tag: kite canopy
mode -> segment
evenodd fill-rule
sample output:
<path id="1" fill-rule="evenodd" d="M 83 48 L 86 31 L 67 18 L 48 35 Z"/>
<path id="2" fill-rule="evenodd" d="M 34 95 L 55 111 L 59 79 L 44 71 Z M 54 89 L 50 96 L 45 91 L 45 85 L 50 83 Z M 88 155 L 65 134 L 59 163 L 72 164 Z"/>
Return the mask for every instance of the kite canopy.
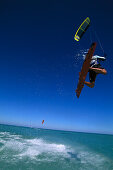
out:
<path id="1" fill-rule="evenodd" d="M 44 122 L 44 120 L 42 120 L 42 125 Z"/>
<path id="2" fill-rule="evenodd" d="M 87 17 L 80 26 L 77 31 L 74 38 L 76 41 L 79 41 L 88 28 L 90 24 L 90 20 L 89 17 Z"/>

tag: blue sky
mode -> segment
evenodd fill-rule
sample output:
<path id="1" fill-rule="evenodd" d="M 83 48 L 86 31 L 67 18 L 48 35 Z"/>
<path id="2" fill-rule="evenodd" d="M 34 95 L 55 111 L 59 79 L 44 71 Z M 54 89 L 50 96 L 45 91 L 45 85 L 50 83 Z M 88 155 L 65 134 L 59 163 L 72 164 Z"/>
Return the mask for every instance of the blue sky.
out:
<path id="1" fill-rule="evenodd" d="M 7 1 L 2 2 L 0 6 L 0 123 L 4 123 L 31 126 L 42 127 L 41 122 L 44 118 L 45 121 L 44 128 L 60 129 L 69 130 L 94 132 L 109 133 L 113 133 L 113 75 L 112 71 L 113 59 L 113 46 L 112 48 L 113 40 L 113 25 L 112 21 L 113 15 L 112 9 L 113 1 L 96 1 L 89 3 L 89 1 L 83 1 L 77 2 L 73 0 L 67 1 L 68 0 L 57 1 L 53 0 L 43 1 L 31 1 L 10 1 L 10 3 Z M 75 91 L 78 81 L 78 74 L 81 69 L 83 61 L 82 56 L 76 57 L 81 50 L 90 48 L 91 42 L 90 33 L 92 36 L 92 41 L 97 41 L 96 54 L 101 55 L 103 54 L 96 37 L 94 35 L 94 30 L 95 30 L 107 55 L 107 60 L 101 64 L 107 69 L 108 74 L 104 76 L 99 74 L 97 77 L 95 87 L 91 89 L 85 86 L 79 99 L 76 98 Z M 87 16 L 91 18 L 91 26 L 79 42 L 74 41 L 74 34 L 79 26 Z"/>

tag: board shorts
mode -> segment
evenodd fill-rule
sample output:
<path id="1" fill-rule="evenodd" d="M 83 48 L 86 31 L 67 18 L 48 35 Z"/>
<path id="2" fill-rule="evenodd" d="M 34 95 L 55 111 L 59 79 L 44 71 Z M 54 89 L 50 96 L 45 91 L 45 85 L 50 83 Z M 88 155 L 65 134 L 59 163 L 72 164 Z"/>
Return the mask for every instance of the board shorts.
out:
<path id="1" fill-rule="evenodd" d="M 98 73 L 94 72 L 96 71 L 90 70 L 89 71 L 89 79 L 91 83 L 94 82 L 95 82 L 96 77 Z M 97 64 L 92 67 L 92 68 L 96 68 L 105 69 L 99 64 Z"/>

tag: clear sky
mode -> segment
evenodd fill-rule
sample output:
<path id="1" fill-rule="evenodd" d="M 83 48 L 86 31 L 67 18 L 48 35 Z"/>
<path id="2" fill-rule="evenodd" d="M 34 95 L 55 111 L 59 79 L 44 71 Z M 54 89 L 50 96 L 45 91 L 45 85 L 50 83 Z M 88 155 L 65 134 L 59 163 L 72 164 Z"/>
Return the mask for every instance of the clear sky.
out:
<path id="1" fill-rule="evenodd" d="M 85 0 L 87 1 L 63 0 L 50 0 L 44 1 L 40 0 L 24 1 L 10 1 L 2 1 L 0 5 L 0 123 L 4 123 L 31 126 L 42 127 L 41 122 L 44 118 L 45 122 L 44 127 L 46 128 L 70 130 L 109 133 L 113 133 L 113 65 L 113 9 L 112 11 L 113 4 L 112 0 L 94 1 Z M 95 30 L 107 55 L 107 60 L 101 64 L 107 69 L 108 75 L 98 75 L 96 81 L 95 87 L 91 89 L 85 86 L 79 99 L 76 98 L 75 91 L 78 81 L 78 73 L 80 72 L 83 61 L 82 56 L 77 57 L 77 54 L 83 49 L 87 49 L 91 46 L 91 41 L 97 41 L 97 47 L 96 54 L 102 55 L 102 51 L 96 38 L 90 36 L 94 30 Z M 79 42 L 74 41 L 74 35 L 78 27 L 88 15 L 91 20 L 91 26 Z"/>

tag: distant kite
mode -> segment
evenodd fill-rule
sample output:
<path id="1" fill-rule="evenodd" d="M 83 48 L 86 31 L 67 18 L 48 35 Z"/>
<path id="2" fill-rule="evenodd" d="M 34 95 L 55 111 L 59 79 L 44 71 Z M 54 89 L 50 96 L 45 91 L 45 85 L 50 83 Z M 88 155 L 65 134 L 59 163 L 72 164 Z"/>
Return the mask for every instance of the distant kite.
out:
<path id="1" fill-rule="evenodd" d="M 42 125 L 43 125 L 44 121 L 43 119 L 42 121 Z"/>

